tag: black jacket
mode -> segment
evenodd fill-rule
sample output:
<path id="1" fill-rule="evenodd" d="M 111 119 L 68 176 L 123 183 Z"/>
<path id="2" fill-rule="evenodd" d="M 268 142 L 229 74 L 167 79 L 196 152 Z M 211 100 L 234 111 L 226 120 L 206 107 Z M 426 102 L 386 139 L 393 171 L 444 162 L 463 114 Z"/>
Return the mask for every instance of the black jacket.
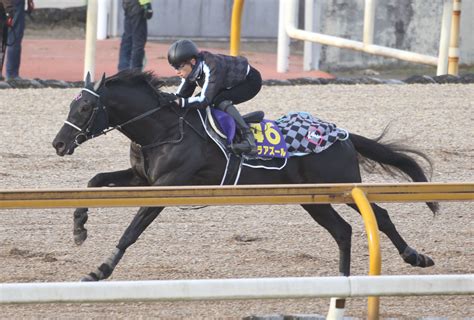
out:
<path id="1" fill-rule="evenodd" d="M 139 0 L 123 0 L 122 5 L 123 8 L 126 15 L 129 16 L 139 15 L 143 15 L 143 9 L 139 2 Z"/>
<path id="2" fill-rule="evenodd" d="M 14 5 L 12 0 L 0 0 L 0 12 L 4 11 L 4 13 L 13 13 L 14 11 Z"/>
<path id="3" fill-rule="evenodd" d="M 245 57 L 240 56 L 236 57 L 219 54 L 215 54 L 205 51 L 201 51 L 197 58 L 197 62 L 192 71 L 186 79 L 182 79 L 181 83 L 176 93 L 181 98 L 181 107 L 203 108 L 213 104 L 213 99 L 223 90 L 231 88 L 245 80 L 250 68 L 248 61 Z M 201 87 L 201 93 L 195 97 L 191 97 L 197 86 Z"/>

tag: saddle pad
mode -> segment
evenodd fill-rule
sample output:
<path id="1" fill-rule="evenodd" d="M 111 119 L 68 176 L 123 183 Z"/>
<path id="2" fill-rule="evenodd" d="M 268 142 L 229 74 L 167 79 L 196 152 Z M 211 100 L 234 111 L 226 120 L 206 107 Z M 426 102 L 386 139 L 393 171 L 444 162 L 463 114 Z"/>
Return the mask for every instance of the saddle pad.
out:
<path id="1" fill-rule="evenodd" d="M 308 113 L 304 112 L 293 112 L 276 120 L 278 126 L 285 137 L 285 141 L 290 155 L 306 154 L 311 152 L 316 153 L 322 152 L 329 147 L 335 142 L 339 140 L 345 140 L 349 137 L 349 133 L 345 129 L 339 128 L 334 124 L 327 122 L 315 117 Z"/>
<path id="2" fill-rule="evenodd" d="M 257 148 L 257 158 L 288 158 L 287 147 L 284 137 L 282 133 L 277 125 L 274 121 L 264 119 L 259 123 L 254 123 L 250 124 L 250 127 L 255 139 Z"/>

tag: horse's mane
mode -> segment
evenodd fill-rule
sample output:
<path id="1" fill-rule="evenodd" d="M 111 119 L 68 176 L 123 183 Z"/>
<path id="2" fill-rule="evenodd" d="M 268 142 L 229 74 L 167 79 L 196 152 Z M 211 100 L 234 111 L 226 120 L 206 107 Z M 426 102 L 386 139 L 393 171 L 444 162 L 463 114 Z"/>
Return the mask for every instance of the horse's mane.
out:
<path id="1" fill-rule="evenodd" d="M 164 92 L 160 90 L 164 83 L 155 75 L 153 71 L 149 71 L 143 72 L 139 70 L 133 69 L 127 69 L 120 72 L 110 77 L 105 80 L 105 84 L 109 84 L 118 82 L 123 83 L 128 86 L 138 85 L 144 83 L 150 86 L 160 101 L 159 103 L 168 104 L 176 99 L 175 95 L 171 93 Z"/>
<path id="2" fill-rule="evenodd" d="M 106 83 L 123 82 L 127 84 L 132 85 L 139 84 L 144 82 L 150 85 L 153 89 L 158 90 L 163 86 L 163 82 L 155 75 L 153 71 L 149 71 L 143 72 L 139 70 L 135 69 L 127 69 L 120 72 L 106 79 Z"/>

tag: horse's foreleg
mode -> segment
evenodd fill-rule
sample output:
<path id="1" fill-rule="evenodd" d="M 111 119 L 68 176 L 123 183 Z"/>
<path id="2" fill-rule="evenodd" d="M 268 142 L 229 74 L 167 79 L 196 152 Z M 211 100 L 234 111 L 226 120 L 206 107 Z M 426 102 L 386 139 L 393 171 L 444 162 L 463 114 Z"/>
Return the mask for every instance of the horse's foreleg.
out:
<path id="1" fill-rule="evenodd" d="M 106 186 L 110 187 L 121 186 L 132 186 L 145 185 L 146 182 L 137 176 L 131 168 L 130 169 L 112 172 L 100 173 L 93 177 L 88 183 L 88 187 L 102 187 Z M 84 226 L 88 219 L 88 208 L 77 208 L 74 212 L 74 223 L 73 232 L 74 240 L 77 245 L 81 245 L 87 238 L 87 230 Z"/>
<path id="2" fill-rule="evenodd" d="M 414 249 L 409 246 L 399 233 L 390 218 L 388 214 L 387 210 L 373 203 L 372 206 L 377 222 L 379 230 L 386 234 L 391 241 L 397 249 L 399 253 L 405 262 L 413 266 L 421 267 L 423 268 L 433 266 L 434 262 L 429 256 L 419 253 Z M 357 211 L 360 211 L 354 204 L 349 205 Z"/>
<path id="3" fill-rule="evenodd" d="M 138 212 L 122 236 L 117 246 L 113 252 L 95 271 L 90 273 L 81 279 L 81 281 L 97 281 L 105 279 L 109 277 L 122 257 L 128 247 L 135 243 L 138 238 L 143 232 L 159 214 L 164 208 L 162 207 L 141 207 Z"/>

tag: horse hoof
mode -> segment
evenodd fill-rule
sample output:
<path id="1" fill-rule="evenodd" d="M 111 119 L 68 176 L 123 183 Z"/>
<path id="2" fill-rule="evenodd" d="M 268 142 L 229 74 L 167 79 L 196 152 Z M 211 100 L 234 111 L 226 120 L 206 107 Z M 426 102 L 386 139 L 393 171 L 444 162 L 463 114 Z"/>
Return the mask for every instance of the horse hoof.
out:
<path id="1" fill-rule="evenodd" d="M 403 253 L 401 255 L 405 262 L 415 267 L 419 267 L 424 268 L 433 266 L 435 264 L 433 260 L 428 256 L 423 254 L 418 253 L 417 251 L 409 247 L 407 247 Z"/>
<path id="2" fill-rule="evenodd" d="M 87 229 L 83 229 L 79 230 L 74 230 L 74 241 L 77 246 L 82 245 L 83 243 L 87 238 Z"/>
<path id="3" fill-rule="evenodd" d="M 81 278 L 80 281 L 81 282 L 94 282 L 99 280 L 97 279 L 89 274 L 90 275 L 87 275 Z"/>
<path id="4" fill-rule="evenodd" d="M 430 267 L 435 265 L 434 261 L 429 257 L 425 255 L 420 255 L 424 257 L 421 259 L 425 262 L 421 265 L 419 266 L 424 268 L 426 267 Z"/>

